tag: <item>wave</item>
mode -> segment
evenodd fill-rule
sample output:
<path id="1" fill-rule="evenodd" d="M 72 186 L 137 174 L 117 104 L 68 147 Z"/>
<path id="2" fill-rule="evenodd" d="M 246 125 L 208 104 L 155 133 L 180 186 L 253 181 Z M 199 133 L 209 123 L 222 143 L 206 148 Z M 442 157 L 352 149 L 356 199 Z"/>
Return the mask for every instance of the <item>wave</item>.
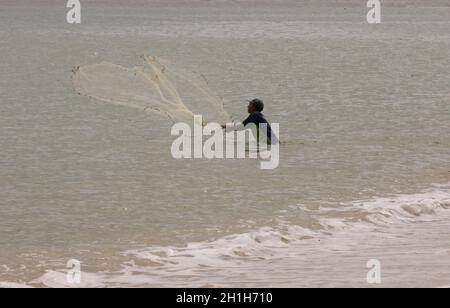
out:
<path id="1" fill-rule="evenodd" d="M 243 283 L 260 280 L 263 282 L 267 280 L 258 270 L 262 265 L 267 271 L 273 264 L 289 264 L 283 260 L 294 260 L 308 262 L 308 257 L 312 257 L 316 254 L 335 249 L 343 251 L 352 247 L 356 238 L 371 238 L 376 234 L 388 235 L 390 228 L 408 228 L 416 223 L 439 219 L 439 213 L 449 213 L 445 210 L 450 209 L 450 188 L 445 186 L 417 194 L 403 195 L 352 202 L 343 206 L 331 216 L 322 212 L 316 218 L 321 227 L 315 230 L 282 222 L 276 227 L 263 227 L 248 233 L 230 235 L 211 241 L 188 243 L 185 247 L 173 246 L 156 246 L 125 251 L 121 255 L 127 260 L 122 263 L 120 270 L 107 273 L 85 273 L 81 287 L 105 287 L 109 286 L 130 287 L 177 287 L 196 286 L 200 287 L 217 286 L 230 286 L 232 281 Z M 64 270 L 59 271 L 49 271 L 31 284 L 50 287 L 67 287 Z M 343 218 L 338 214 L 350 212 L 357 213 Z M 390 235 L 393 239 L 397 236 L 398 229 Z M 286 273 L 286 280 L 291 275 Z M 274 268 L 273 273 L 278 271 Z"/>

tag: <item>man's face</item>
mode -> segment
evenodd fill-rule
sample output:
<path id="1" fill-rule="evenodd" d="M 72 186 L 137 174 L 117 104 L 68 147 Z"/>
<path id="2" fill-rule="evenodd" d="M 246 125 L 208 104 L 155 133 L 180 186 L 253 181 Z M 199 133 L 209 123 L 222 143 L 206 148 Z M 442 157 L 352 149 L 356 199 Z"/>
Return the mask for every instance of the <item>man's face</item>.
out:
<path id="1" fill-rule="evenodd" d="M 248 109 L 248 113 L 251 113 L 255 111 L 254 106 L 252 102 L 249 102 Z"/>

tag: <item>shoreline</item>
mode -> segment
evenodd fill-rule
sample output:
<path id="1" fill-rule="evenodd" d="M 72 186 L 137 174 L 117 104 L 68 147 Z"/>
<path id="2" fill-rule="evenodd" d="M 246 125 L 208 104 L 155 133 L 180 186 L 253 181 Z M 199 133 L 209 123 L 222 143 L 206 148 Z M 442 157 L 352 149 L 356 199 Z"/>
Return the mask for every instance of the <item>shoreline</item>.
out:
<path id="1" fill-rule="evenodd" d="M 83 272 L 83 282 L 79 285 L 68 285 L 66 281 L 66 270 L 47 271 L 44 275 L 25 284 L 10 282 L 0 282 L 0 287 L 185 287 L 238 287 L 242 288 L 275 287 L 427 287 L 437 288 L 450 285 L 450 250 L 449 246 L 450 198 L 446 189 L 414 195 L 405 195 L 394 198 L 379 198 L 365 203 L 365 207 L 373 213 L 358 222 L 354 222 L 325 217 L 322 222 L 325 229 L 317 232 L 296 226 L 285 225 L 277 229 L 264 227 L 249 233 L 232 235 L 210 242 L 189 243 L 184 247 L 153 247 L 121 253 L 129 259 L 121 264 L 122 269 L 118 271 L 95 273 Z M 367 275 L 370 270 L 366 264 L 371 260 L 377 260 L 381 265 L 381 284 L 368 284 Z"/>

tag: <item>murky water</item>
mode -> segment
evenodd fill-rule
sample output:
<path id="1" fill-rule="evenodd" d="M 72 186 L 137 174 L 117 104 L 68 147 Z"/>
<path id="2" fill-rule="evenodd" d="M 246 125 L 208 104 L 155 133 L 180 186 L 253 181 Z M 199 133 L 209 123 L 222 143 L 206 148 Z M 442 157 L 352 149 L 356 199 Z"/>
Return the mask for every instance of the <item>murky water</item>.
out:
<path id="1" fill-rule="evenodd" d="M 211 269 L 228 268 L 233 279 L 219 276 L 211 281 L 196 271 L 204 261 L 195 258 L 179 260 L 176 270 L 186 274 L 185 285 L 197 276 L 199 285 L 227 285 L 238 277 L 243 285 L 265 286 L 269 275 L 253 275 L 235 264 L 242 262 L 253 267 L 275 255 L 280 259 L 288 248 L 294 255 L 310 252 L 296 241 L 333 235 L 343 224 L 351 230 L 367 223 L 367 238 L 374 232 L 381 232 L 371 216 L 378 213 L 393 218 L 381 230 L 408 230 L 418 213 L 404 206 L 420 208 L 418 220 L 447 217 L 436 213 L 449 204 L 450 158 L 450 9 L 443 0 L 383 7 L 383 21 L 379 26 L 365 23 L 366 7 L 354 2 L 328 7 L 325 2 L 281 3 L 146 3 L 127 1 L 127 5 L 90 1 L 83 4 L 82 25 L 70 25 L 65 22 L 66 7 L 58 1 L 3 1 L 0 5 L 0 229 L 0 281 L 28 284 L 51 269 L 50 278 L 37 281 L 33 285 L 52 285 L 53 274 L 63 273 L 67 259 L 81 259 L 85 271 L 91 273 L 93 285 L 170 285 L 168 261 L 191 242 L 190 256 L 209 252 Z M 234 118 L 242 120 L 246 117 L 246 100 L 260 96 L 266 103 L 265 114 L 270 121 L 280 123 L 280 166 L 273 171 L 260 170 L 257 160 L 174 160 L 170 153 L 172 123 L 160 115 L 100 102 L 77 94 L 72 85 L 72 71 L 75 67 L 104 62 L 128 66 L 138 65 L 142 55 L 155 55 L 192 68 L 207 79 L 210 89 L 223 99 L 225 108 Z M 371 209 L 370 204 L 391 196 L 396 199 Z M 101 271 L 120 277 L 116 279 L 95 276 Z M 135 281 L 131 275 L 144 269 L 147 274 Z M 344 245 L 350 235 L 329 242 Z M 326 261 L 328 246 L 316 253 Z M 228 242 L 232 252 L 220 253 L 218 247 L 227 247 Z M 378 248 L 381 241 L 374 241 L 365 248 Z M 397 211 L 384 212 L 393 202 Z M 272 241 L 285 246 L 272 250 Z M 317 284 L 326 285 L 325 275 Z M 283 285 L 283 277 L 277 277 L 278 285 Z"/>

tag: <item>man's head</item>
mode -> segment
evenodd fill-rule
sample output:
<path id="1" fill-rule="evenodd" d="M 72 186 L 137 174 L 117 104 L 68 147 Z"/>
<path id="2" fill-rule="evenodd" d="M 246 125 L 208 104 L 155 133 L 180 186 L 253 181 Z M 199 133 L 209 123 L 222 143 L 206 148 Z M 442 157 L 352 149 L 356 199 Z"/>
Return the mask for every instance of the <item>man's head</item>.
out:
<path id="1" fill-rule="evenodd" d="M 248 113 L 258 112 L 262 112 L 264 108 L 264 104 L 262 100 L 258 99 L 254 99 L 250 101 L 249 102 L 248 109 Z"/>

